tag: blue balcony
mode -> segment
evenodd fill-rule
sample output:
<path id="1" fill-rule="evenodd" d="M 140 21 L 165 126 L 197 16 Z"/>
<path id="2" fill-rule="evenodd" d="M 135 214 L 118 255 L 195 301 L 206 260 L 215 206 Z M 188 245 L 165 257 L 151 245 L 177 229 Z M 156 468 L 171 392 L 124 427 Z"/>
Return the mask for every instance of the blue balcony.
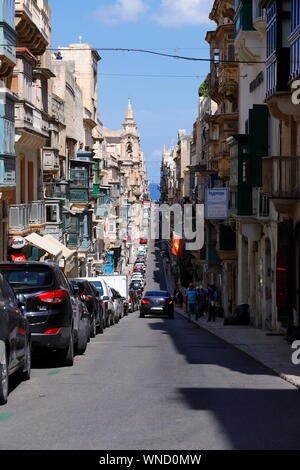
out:
<path id="1" fill-rule="evenodd" d="M 9 76 L 13 69 L 16 63 L 16 44 L 15 17 L 15 4 L 14 0 L 2 0 L 0 4 L 0 65 L 0 78 Z"/>
<path id="2" fill-rule="evenodd" d="M 9 90 L 5 89 L 0 92 L 0 186 L 15 186 L 15 139 L 14 116 L 14 107 L 15 97 Z"/>

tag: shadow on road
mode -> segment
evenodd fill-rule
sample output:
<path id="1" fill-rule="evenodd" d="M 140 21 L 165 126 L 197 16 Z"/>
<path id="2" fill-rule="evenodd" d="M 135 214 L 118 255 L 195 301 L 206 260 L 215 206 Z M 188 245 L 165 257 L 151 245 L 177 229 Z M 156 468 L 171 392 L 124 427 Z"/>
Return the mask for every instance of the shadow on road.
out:
<path id="1" fill-rule="evenodd" d="M 213 414 L 223 427 L 226 435 L 232 442 L 232 449 L 241 450 L 300 450 L 299 436 L 300 428 L 299 416 L 300 410 L 300 395 L 297 390 L 224 388 L 179 388 L 178 393 L 191 409 L 198 411 L 208 411 Z"/>
<path id="2" fill-rule="evenodd" d="M 229 383 L 224 383 L 224 388 L 177 388 L 178 399 L 191 409 L 196 411 L 208 411 L 215 416 L 224 432 L 232 444 L 232 449 L 300 449 L 300 441 L 298 437 L 300 430 L 300 392 L 296 389 L 289 389 L 285 383 L 283 388 L 273 389 L 262 386 L 258 389 L 251 389 L 243 387 L 243 375 L 240 376 L 241 388 L 231 388 Z M 179 354 L 183 356 L 188 364 L 199 365 L 211 365 L 216 366 L 216 375 L 219 368 L 230 370 L 241 374 L 256 376 L 277 376 L 245 354 L 208 332 L 191 323 L 179 315 L 175 315 L 174 321 L 160 317 L 159 321 L 151 321 L 148 325 L 152 329 L 171 338 Z M 164 272 L 163 274 L 157 248 L 155 252 L 156 259 L 154 265 L 156 270 L 153 274 L 153 278 L 158 284 L 156 288 L 165 289 Z M 257 377 L 256 383 L 261 383 Z M 203 369 L 199 368 L 199 375 Z"/>

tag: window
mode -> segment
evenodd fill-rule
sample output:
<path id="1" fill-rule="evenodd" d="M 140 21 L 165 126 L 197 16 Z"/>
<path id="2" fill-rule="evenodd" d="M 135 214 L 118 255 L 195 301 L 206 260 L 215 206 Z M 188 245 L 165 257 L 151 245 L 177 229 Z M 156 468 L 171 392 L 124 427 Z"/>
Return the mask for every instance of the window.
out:
<path id="1" fill-rule="evenodd" d="M 72 186 L 81 187 L 86 187 L 88 184 L 88 174 L 86 170 L 84 169 L 71 169 L 70 173 L 70 177 L 72 181 Z"/>
<path id="2" fill-rule="evenodd" d="M 4 276 L 12 286 L 16 285 L 17 286 L 39 287 L 43 287 L 50 286 L 53 281 L 53 277 L 52 270 L 46 267 L 33 267 L 29 269 L 27 267 L 17 266 L 19 267 L 7 266 L 2 266 L 1 269 L 2 273 Z"/>
<path id="3" fill-rule="evenodd" d="M 56 204 L 46 204 L 46 223 L 57 223 L 60 221 L 59 212 L 59 206 Z"/>
<path id="4" fill-rule="evenodd" d="M 291 28 L 292 32 L 296 30 L 300 25 L 300 0 L 292 0 L 291 19 Z"/>
<path id="5" fill-rule="evenodd" d="M 300 73 L 300 38 L 298 38 L 291 46 L 291 73 L 292 77 L 294 77 Z"/>
<path id="6" fill-rule="evenodd" d="M 103 289 L 102 285 L 100 281 L 89 281 L 90 283 L 94 285 L 99 293 L 100 296 L 103 296 Z"/>

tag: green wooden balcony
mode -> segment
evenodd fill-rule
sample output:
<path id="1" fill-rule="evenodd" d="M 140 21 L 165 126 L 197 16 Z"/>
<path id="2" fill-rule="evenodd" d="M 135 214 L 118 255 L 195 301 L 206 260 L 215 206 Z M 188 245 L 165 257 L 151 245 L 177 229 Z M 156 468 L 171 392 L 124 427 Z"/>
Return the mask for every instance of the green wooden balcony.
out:
<path id="1" fill-rule="evenodd" d="M 70 194 L 69 199 L 71 203 L 88 203 L 89 201 L 89 191 L 86 189 L 70 189 Z"/>

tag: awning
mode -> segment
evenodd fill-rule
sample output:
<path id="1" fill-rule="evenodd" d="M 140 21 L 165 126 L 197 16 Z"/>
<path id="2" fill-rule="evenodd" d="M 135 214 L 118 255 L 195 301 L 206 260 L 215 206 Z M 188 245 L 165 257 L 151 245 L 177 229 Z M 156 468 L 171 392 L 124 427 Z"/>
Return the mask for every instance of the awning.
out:
<path id="1" fill-rule="evenodd" d="M 62 254 L 62 249 L 56 245 L 46 238 L 46 236 L 41 236 L 36 233 L 32 233 L 24 238 L 32 245 L 47 252 L 52 255 L 56 257 L 57 257 Z"/>
<path id="2" fill-rule="evenodd" d="M 66 260 L 72 257 L 76 252 L 76 250 L 71 250 L 54 237 L 48 234 L 43 237 L 43 238 L 47 240 L 52 244 L 62 251 L 62 255 L 65 259 Z"/>

